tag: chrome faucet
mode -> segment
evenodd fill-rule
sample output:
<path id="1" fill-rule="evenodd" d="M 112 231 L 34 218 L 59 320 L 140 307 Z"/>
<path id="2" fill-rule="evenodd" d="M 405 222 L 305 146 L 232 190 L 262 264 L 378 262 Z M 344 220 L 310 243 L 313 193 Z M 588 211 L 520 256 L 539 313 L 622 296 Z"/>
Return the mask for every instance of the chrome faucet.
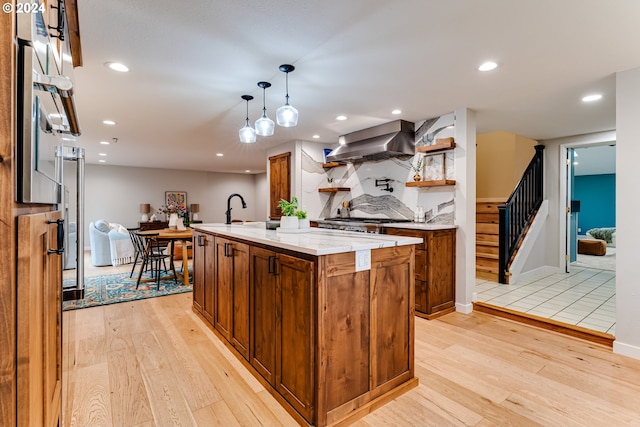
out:
<path id="1" fill-rule="evenodd" d="M 231 199 L 236 196 L 240 198 L 242 204 L 242 208 L 246 210 L 247 206 L 243 198 L 240 194 L 236 193 L 232 193 L 228 198 L 227 202 L 226 219 L 226 224 L 231 224 L 231 209 L 232 209 L 230 205 Z"/>

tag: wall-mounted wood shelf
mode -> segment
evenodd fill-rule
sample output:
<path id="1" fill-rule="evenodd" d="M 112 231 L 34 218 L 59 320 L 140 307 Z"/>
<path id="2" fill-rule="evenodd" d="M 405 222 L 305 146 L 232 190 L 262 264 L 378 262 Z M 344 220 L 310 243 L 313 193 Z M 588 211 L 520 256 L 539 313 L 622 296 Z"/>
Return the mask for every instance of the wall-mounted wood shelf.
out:
<path id="1" fill-rule="evenodd" d="M 415 151 L 422 153 L 435 153 L 441 151 L 450 150 L 455 148 L 456 146 L 455 142 L 452 139 L 446 138 L 441 141 L 434 144 L 425 146 L 417 147 Z M 441 140 L 436 140 L 439 141 Z"/>
<path id="2" fill-rule="evenodd" d="M 444 179 L 446 180 L 431 180 L 411 182 L 406 182 L 405 185 L 407 187 L 424 187 L 447 186 L 456 185 L 456 180 L 450 180 Z"/>
<path id="3" fill-rule="evenodd" d="M 328 162 L 330 163 L 326 163 L 322 164 L 322 167 L 325 168 L 331 168 L 339 166 L 343 166 L 344 165 L 343 163 L 333 162 Z"/>
<path id="4" fill-rule="evenodd" d="M 350 191 L 350 188 L 346 187 L 328 187 L 324 188 L 319 188 L 318 191 L 320 192 L 324 192 L 331 193 L 343 191 Z"/>

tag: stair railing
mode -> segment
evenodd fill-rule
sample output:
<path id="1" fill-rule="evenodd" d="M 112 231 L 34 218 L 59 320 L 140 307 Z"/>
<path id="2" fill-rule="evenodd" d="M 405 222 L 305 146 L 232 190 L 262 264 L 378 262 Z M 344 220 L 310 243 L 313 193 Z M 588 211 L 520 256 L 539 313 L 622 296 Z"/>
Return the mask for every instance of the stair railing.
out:
<path id="1" fill-rule="evenodd" d="M 534 214 L 541 205 L 543 197 L 543 145 L 535 145 L 536 153 L 527 167 L 515 189 L 504 205 L 498 206 L 499 216 L 499 267 L 498 275 L 499 283 L 507 283 L 508 265 L 520 242 L 524 237 L 526 228 Z"/>

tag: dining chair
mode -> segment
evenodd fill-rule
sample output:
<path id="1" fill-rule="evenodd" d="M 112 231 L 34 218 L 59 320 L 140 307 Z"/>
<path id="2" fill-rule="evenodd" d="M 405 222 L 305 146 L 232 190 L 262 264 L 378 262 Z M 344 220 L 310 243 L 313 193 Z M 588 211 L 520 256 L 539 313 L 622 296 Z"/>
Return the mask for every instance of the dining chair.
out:
<path id="1" fill-rule="evenodd" d="M 144 249 L 143 243 L 140 237 L 136 232 L 141 230 L 139 228 L 130 228 L 129 233 L 134 249 L 135 254 L 131 272 L 129 277 L 132 278 L 136 266 L 138 262 L 142 263 L 143 259 Z"/>
<path id="2" fill-rule="evenodd" d="M 155 278 L 158 291 L 160 286 L 161 264 L 162 266 L 162 272 L 168 273 L 170 270 L 173 274 L 174 281 L 177 285 L 177 275 L 174 269 L 168 269 L 165 260 L 171 256 L 167 251 L 166 243 L 158 238 L 158 234 L 139 234 L 136 230 L 134 233 L 139 240 L 142 251 L 142 264 L 140 268 L 136 285 L 136 290 L 140 284 L 142 273 L 150 267 L 152 274 L 152 278 Z"/>

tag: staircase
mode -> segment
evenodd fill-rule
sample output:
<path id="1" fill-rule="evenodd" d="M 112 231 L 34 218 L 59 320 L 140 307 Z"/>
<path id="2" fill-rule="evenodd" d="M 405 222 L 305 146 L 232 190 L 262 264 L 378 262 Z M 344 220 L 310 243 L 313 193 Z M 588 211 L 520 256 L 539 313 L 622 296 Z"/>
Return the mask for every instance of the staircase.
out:
<path id="1" fill-rule="evenodd" d="M 480 279 L 489 280 L 494 282 L 498 282 L 499 276 L 499 219 L 498 206 L 505 203 L 506 199 L 478 199 L 476 203 L 476 277 Z"/>

